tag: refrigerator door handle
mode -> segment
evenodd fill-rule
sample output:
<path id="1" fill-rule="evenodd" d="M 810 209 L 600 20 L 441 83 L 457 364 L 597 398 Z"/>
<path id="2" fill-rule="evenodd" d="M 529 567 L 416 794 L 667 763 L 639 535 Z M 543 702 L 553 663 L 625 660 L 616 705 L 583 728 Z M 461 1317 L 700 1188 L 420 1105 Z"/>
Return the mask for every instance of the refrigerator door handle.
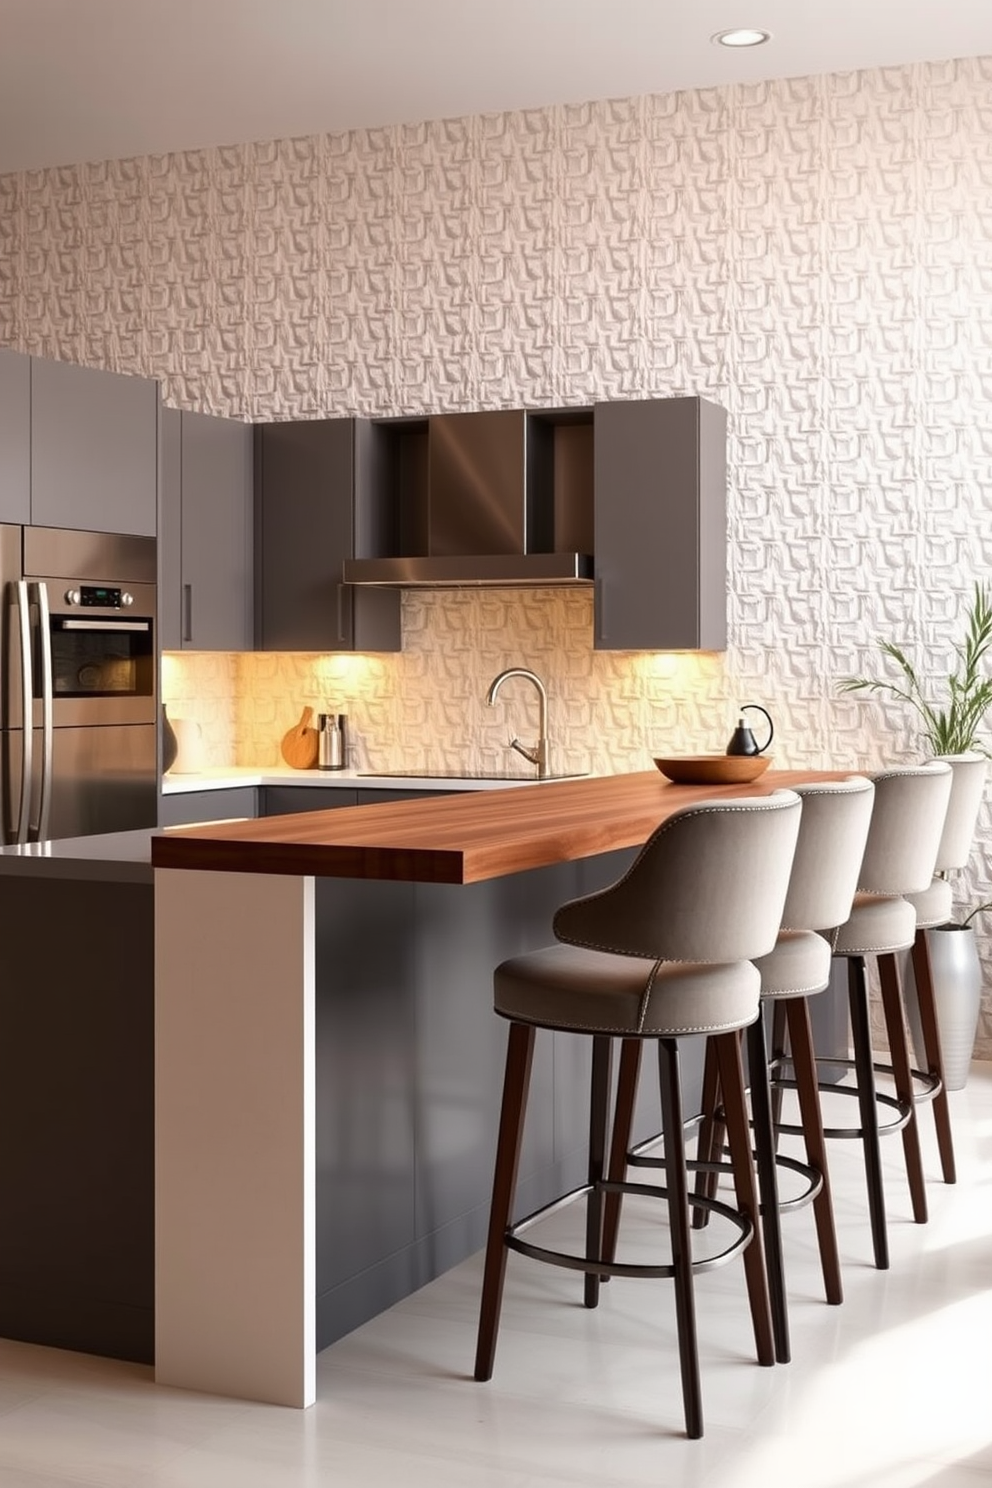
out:
<path id="1" fill-rule="evenodd" d="M 48 838 L 51 805 L 53 758 L 53 668 L 49 608 L 47 586 L 43 581 L 31 585 L 37 606 L 42 708 L 42 760 L 37 825 L 30 828 L 32 841 L 42 841 Z"/>
<path id="2" fill-rule="evenodd" d="M 18 617 L 18 636 L 20 653 L 22 729 L 20 804 L 18 815 L 12 830 L 12 840 L 19 845 L 27 844 L 30 818 L 33 777 L 33 685 L 28 584 L 23 579 L 16 581 L 15 592 Z"/>

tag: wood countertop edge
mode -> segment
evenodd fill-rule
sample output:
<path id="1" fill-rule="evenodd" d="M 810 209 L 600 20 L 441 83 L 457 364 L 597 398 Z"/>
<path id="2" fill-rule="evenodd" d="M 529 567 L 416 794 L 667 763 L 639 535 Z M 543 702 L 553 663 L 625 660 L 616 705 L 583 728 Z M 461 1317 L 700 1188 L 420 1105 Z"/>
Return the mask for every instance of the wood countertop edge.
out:
<path id="1" fill-rule="evenodd" d="M 762 796 L 796 783 L 843 778 L 857 772 L 854 766 L 844 770 L 770 771 L 753 784 L 722 787 L 672 785 L 651 771 L 532 786 L 512 792 L 479 792 L 433 799 L 333 809 L 259 820 L 208 824 L 163 833 L 152 837 L 152 864 L 157 869 L 242 872 L 449 884 L 466 884 L 640 845 L 661 822 L 675 810 L 702 802 Z"/>

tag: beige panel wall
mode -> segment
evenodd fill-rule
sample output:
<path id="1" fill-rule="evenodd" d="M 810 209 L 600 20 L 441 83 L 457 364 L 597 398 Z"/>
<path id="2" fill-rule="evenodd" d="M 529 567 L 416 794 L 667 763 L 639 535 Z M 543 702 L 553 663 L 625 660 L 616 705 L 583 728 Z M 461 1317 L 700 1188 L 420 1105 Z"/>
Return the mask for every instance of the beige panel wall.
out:
<path id="1" fill-rule="evenodd" d="M 919 752 L 911 721 L 901 708 L 836 696 L 837 678 L 875 664 L 873 637 L 890 634 L 941 673 L 972 581 L 992 572 L 992 438 L 992 132 L 986 127 L 992 58 L 432 123 L 0 177 L 0 342 L 26 351 L 160 377 L 167 403 L 253 419 L 590 402 L 596 399 L 700 393 L 730 410 L 730 645 L 725 657 L 695 664 L 593 654 L 588 595 L 407 597 L 405 653 L 347 670 L 302 658 L 184 660 L 171 682 L 175 710 L 200 709 L 214 755 L 270 757 L 304 702 L 333 697 L 354 711 L 357 758 L 380 768 L 436 750 L 470 764 L 499 758 L 505 724 L 523 733 L 529 705 L 508 697 L 505 717 L 487 716 L 479 701 L 493 672 L 509 662 L 532 662 L 549 677 L 556 743 L 570 767 L 643 765 L 654 747 L 720 748 L 738 701 L 761 700 L 777 717 L 779 758 L 794 765 L 843 758 L 868 766 Z M 988 892 L 992 822 L 988 813 L 961 897 Z M 992 1054 L 992 1017 L 985 1015 L 982 1048 Z"/>

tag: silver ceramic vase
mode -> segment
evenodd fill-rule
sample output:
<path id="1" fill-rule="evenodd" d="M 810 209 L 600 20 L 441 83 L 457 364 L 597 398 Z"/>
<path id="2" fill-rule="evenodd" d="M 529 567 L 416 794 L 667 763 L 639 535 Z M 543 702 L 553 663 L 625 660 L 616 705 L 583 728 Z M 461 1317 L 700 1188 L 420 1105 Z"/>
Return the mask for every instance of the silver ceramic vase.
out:
<path id="1" fill-rule="evenodd" d="M 966 1085 L 976 1034 L 982 994 L 982 971 L 974 928 L 949 925 L 925 930 L 929 946 L 937 1019 L 940 1035 L 946 1089 L 961 1090 Z M 926 1063 L 911 957 L 906 952 L 902 967 L 904 995 L 917 1066 L 925 1071 Z"/>

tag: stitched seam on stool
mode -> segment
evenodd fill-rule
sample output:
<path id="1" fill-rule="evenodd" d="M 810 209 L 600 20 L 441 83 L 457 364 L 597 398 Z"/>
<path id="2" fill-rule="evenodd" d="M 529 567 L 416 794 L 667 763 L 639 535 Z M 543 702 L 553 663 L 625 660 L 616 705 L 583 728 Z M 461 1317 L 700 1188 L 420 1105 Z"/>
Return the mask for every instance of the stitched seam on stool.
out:
<path id="1" fill-rule="evenodd" d="M 867 946 L 842 951 L 838 950 L 833 951 L 834 956 L 845 959 L 854 956 L 886 954 L 893 954 L 898 951 L 912 949 L 913 941 L 897 945 Z"/>
<path id="2" fill-rule="evenodd" d="M 790 997 L 799 997 L 813 995 L 826 989 L 828 983 L 818 982 L 817 984 L 785 991 L 767 992 L 762 991 L 761 995 L 762 999 L 784 999 Z"/>
<path id="3" fill-rule="evenodd" d="M 639 1002 L 637 1025 L 637 1031 L 641 1033 L 656 981 L 657 975 L 661 962 L 657 961 L 652 968 Z"/>
<path id="4" fill-rule="evenodd" d="M 766 797 L 752 799 L 747 805 L 717 802 L 684 810 L 657 827 L 642 846 L 634 862 L 616 882 L 605 889 L 571 902 L 588 905 L 611 896 L 626 882 L 637 869 L 644 852 L 670 830 L 675 830 L 679 824 L 697 815 L 708 815 L 718 812 L 748 813 L 758 811 L 791 809 L 793 802 L 776 800 L 776 792 Z M 616 948 L 593 944 L 589 941 L 572 939 L 558 934 L 557 925 L 560 914 L 570 905 L 564 905 L 554 914 L 551 930 L 561 942 L 581 948 L 592 949 L 637 959 L 636 954 Z M 661 958 L 676 964 L 697 964 L 682 958 Z"/>
<path id="5" fill-rule="evenodd" d="M 698 1024 L 660 1029 L 637 1030 L 627 1025 L 597 1025 L 586 1023 L 576 1023 L 557 1019 L 552 1023 L 497 1009 L 497 1013 L 510 1021 L 553 1030 L 614 1033 L 631 1037 L 659 1038 L 733 1031 L 746 1027 L 755 1019 L 751 1018 L 745 1021 L 736 1019 L 730 1022 L 702 1025 Z"/>

